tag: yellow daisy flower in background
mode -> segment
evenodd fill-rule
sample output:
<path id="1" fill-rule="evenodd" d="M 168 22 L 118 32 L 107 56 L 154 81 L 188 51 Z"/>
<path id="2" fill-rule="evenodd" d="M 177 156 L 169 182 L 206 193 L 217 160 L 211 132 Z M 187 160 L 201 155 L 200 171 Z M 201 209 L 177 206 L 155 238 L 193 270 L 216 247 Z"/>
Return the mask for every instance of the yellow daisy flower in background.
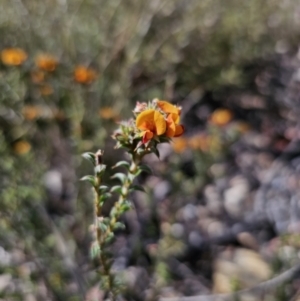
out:
<path id="1" fill-rule="evenodd" d="M 107 119 L 105 120 L 111 119 L 118 120 L 119 118 L 119 117 L 118 113 L 115 112 L 113 108 L 109 107 L 104 107 L 99 110 L 99 116 L 103 119 Z"/>
<path id="2" fill-rule="evenodd" d="M 195 135 L 189 138 L 187 142 L 189 147 L 194 150 L 200 150 L 204 152 L 209 151 L 209 150 L 211 143 L 211 137 L 205 134 L 197 134 L 199 135 Z"/>
<path id="3" fill-rule="evenodd" d="M 31 145 L 26 141 L 19 141 L 13 144 L 13 149 L 15 153 L 19 155 L 23 155 L 27 153 L 31 150 Z"/>
<path id="4" fill-rule="evenodd" d="M 179 138 L 174 140 L 172 144 L 172 145 L 174 152 L 178 153 L 182 153 L 186 150 L 188 146 L 188 142 L 186 138 L 180 137 Z"/>
<path id="5" fill-rule="evenodd" d="M 1 59 L 3 63 L 4 64 L 10 66 L 18 66 L 24 63 L 26 60 L 28 56 L 26 52 L 23 50 L 19 48 L 8 48 L 1 51 Z"/>
<path id="6" fill-rule="evenodd" d="M 218 126 L 223 126 L 228 124 L 233 118 L 233 114 L 230 110 L 226 109 L 217 109 L 217 110 L 213 112 L 210 118 L 211 123 Z"/>
<path id="7" fill-rule="evenodd" d="M 41 69 L 48 72 L 53 72 L 56 68 L 58 64 L 58 62 L 57 58 L 49 54 L 41 54 L 36 57 L 35 62 L 36 66 Z"/>
<path id="8" fill-rule="evenodd" d="M 31 121 L 37 119 L 39 117 L 41 109 L 40 111 L 40 108 L 38 106 L 28 105 L 23 107 L 22 113 L 25 119 Z"/>
<path id="9" fill-rule="evenodd" d="M 97 74 L 95 70 L 84 66 L 77 66 L 74 71 L 74 78 L 76 82 L 83 84 L 90 84 L 97 78 Z"/>

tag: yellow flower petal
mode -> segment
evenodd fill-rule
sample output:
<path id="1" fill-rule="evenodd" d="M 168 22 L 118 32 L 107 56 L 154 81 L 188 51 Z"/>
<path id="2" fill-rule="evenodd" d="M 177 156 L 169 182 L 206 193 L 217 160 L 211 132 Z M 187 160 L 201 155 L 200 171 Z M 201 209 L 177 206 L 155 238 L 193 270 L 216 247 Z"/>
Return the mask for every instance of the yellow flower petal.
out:
<path id="1" fill-rule="evenodd" d="M 154 113 L 154 121 L 156 129 L 156 133 L 157 135 L 161 135 L 165 133 L 166 129 L 166 122 L 163 115 L 160 112 L 156 111 Z"/>
<path id="2" fill-rule="evenodd" d="M 153 138 L 154 135 L 153 132 L 146 130 L 148 131 L 144 131 L 142 134 L 142 138 L 143 136 L 142 141 L 144 143 L 146 143 Z"/>
<path id="3" fill-rule="evenodd" d="M 174 123 L 177 124 L 180 122 L 180 116 L 176 113 L 170 113 L 168 116 L 168 118 L 171 118 Z"/>
<path id="4" fill-rule="evenodd" d="M 181 136 L 184 132 L 184 126 L 182 125 L 176 125 L 174 137 L 177 137 Z"/>
<path id="5" fill-rule="evenodd" d="M 136 124 L 137 128 L 141 130 L 148 130 L 153 131 L 155 130 L 154 117 L 155 110 L 151 109 L 141 112 L 137 117 L 136 122 Z"/>
<path id="6" fill-rule="evenodd" d="M 183 125 L 179 125 L 176 123 L 178 123 L 180 119 L 178 115 L 176 114 L 169 114 L 167 118 L 167 127 L 166 136 L 169 137 L 178 137 L 182 135 L 184 131 L 184 129 Z"/>
<path id="7" fill-rule="evenodd" d="M 175 123 L 172 117 L 172 114 L 169 114 L 167 118 L 167 127 L 166 136 L 169 137 L 174 137 L 175 133 L 176 127 Z"/>
<path id="8" fill-rule="evenodd" d="M 179 115 L 180 115 L 180 108 L 177 107 L 166 101 L 159 101 L 161 100 L 157 101 L 157 105 L 160 109 L 166 113 L 173 113 Z"/>

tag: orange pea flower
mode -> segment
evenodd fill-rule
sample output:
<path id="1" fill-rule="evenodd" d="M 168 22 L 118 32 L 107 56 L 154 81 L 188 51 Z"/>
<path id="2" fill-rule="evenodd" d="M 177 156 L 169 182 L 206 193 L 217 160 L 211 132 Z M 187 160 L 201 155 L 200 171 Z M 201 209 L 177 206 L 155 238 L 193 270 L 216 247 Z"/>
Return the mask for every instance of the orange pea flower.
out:
<path id="1" fill-rule="evenodd" d="M 51 72 L 55 70 L 58 64 L 58 60 L 53 56 L 49 54 L 42 54 L 38 56 L 37 57 L 35 61 L 36 66 L 41 69 L 45 71 Z"/>
<path id="2" fill-rule="evenodd" d="M 167 123 L 167 127 L 166 134 L 167 137 L 178 137 L 182 135 L 184 131 L 184 127 L 183 126 L 179 124 L 180 120 L 180 118 L 181 108 L 174 105 L 166 101 L 159 100 L 155 100 L 157 107 L 165 113 L 168 114 L 166 119 Z"/>
<path id="3" fill-rule="evenodd" d="M 97 78 L 97 74 L 96 71 L 90 68 L 88 68 L 84 66 L 77 66 L 74 71 L 74 78 L 78 83 L 85 84 L 90 84 Z"/>
<path id="4" fill-rule="evenodd" d="M 164 117 L 160 112 L 153 109 L 149 109 L 142 112 L 137 116 L 136 121 L 136 125 L 138 129 L 142 131 L 141 136 L 142 134 L 142 143 L 146 143 L 152 139 L 155 135 L 159 136 L 164 134 L 166 132 L 166 128 L 167 126 L 166 121 Z"/>
<path id="5" fill-rule="evenodd" d="M 19 48 L 8 48 L 1 51 L 1 59 L 3 63 L 3 64 L 13 66 L 18 66 L 24 63 L 24 62 L 27 58 L 28 57 L 26 52 Z"/>

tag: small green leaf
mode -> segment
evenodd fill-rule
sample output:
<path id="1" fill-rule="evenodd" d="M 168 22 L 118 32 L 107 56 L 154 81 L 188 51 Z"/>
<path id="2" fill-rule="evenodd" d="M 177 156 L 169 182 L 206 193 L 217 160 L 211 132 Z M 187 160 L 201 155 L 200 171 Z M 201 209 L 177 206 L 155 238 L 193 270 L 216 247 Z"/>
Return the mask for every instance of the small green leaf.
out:
<path id="1" fill-rule="evenodd" d="M 121 173 L 117 173 L 115 174 L 110 178 L 113 179 L 119 179 L 121 182 L 122 183 L 124 184 L 127 178 L 125 174 Z"/>
<path id="2" fill-rule="evenodd" d="M 137 169 L 137 171 L 135 173 L 135 177 L 139 176 L 142 172 L 142 170 L 141 169 Z"/>
<path id="3" fill-rule="evenodd" d="M 111 209 L 110 216 L 110 217 L 114 217 L 117 213 L 117 209 L 118 208 L 114 207 Z"/>
<path id="4" fill-rule="evenodd" d="M 107 225 L 102 222 L 99 222 L 98 225 L 99 229 L 103 232 L 105 232 L 107 229 Z"/>
<path id="5" fill-rule="evenodd" d="M 98 190 L 99 190 L 100 194 L 101 194 L 106 191 L 107 191 L 109 187 L 105 185 L 101 185 Z"/>
<path id="6" fill-rule="evenodd" d="M 96 164 L 95 154 L 90 152 L 85 152 L 87 153 L 83 153 L 82 156 L 84 158 L 89 161 L 93 164 L 94 167 Z"/>
<path id="7" fill-rule="evenodd" d="M 114 233 L 112 232 L 110 232 L 105 239 L 106 244 L 107 243 L 109 243 L 113 240 L 114 236 Z"/>
<path id="8" fill-rule="evenodd" d="M 120 161 L 117 163 L 112 167 L 113 169 L 118 167 L 123 166 L 127 168 L 125 169 L 129 169 L 130 167 L 130 166 L 129 162 L 125 161 Z"/>
<path id="9" fill-rule="evenodd" d="M 124 212 L 125 212 L 131 209 L 132 208 L 132 204 L 129 200 L 125 200 L 122 204 L 121 207 L 121 211 Z"/>
<path id="10" fill-rule="evenodd" d="M 130 191 L 139 191 L 146 192 L 144 188 L 145 187 L 143 187 L 139 185 L 133 185 L 130 187 Z"/>
<path id="11" fill-rule="evenodd" d="M 101 195 L 99 199 L 99 201 L 100 205 L 104 205 L 103 204 L 106 200 L 112 196 L 111 193 L 105 193 Z"/>
<path id="12" fill-rule="evenodd" d="M 96 182 L 97 182 L 95 177 L 91 175 L 88 175 L 83 177 L 79 180 L 83 181 L 87 181 L 88 182 L 94 187 L 96 186 Z"/>
<path id="13" fill-rule="evenodd" d="M 107 192 L 105 193 L 104 193 L 100 196 L 105 199 L 106 199 L 111 197 L 113 195 L 111 193 Z"/>
<path id="14" fill-rule="evenodd" d="M 101 254 L 101 250 L 99 244 L 96 242 L 94 242 L 91 247 L 90 252 L 91 258 L 94 259 L 99 258 L 100 254 Z"/>
<path id="15" fill-rule="evenodd" d="M 150 174 L 152 174 L 152 172 L 151 168 L 146 165 L 141 165 L 137 167 L 139 168 L 137 169 L 141 169 L 139 170 L 146 172 Z"/>
<path id="16" fill-rule="evenodd" d="M 122 186 L 118 185 L 114 186 L 110 189 L 110 192 L 116 192 L 120 194 L 121 194 L 122 190 Z"/>
<path id="17" fill-rule="evenodd" d="M 121 230 L 125 229 L 125 225 L 121 222 L 116 222 L 114 225 L 114 230 L 123 229 Z"/>
<path id="18" fill-rule="evenodd" d="M 134 182 L 133 181 L 138 174 L 134 173 L 136 174 L 128 174 L 128 179 L 130 182 Z"/>
<path id="19" fill-rule="evenodd" d="M 100 165 L 97 165 L 94 169 L 95 172 L 98 176 L 103 174 L 106 169 L 106 165 L 102 164 L 98 164 Z"/>
<path id="20" fill-rule="evenodd" d="M 103 220 L 103 223 L 107 225 L 110 223 L 110 218 L 109 217 L 105 217 Z"/>

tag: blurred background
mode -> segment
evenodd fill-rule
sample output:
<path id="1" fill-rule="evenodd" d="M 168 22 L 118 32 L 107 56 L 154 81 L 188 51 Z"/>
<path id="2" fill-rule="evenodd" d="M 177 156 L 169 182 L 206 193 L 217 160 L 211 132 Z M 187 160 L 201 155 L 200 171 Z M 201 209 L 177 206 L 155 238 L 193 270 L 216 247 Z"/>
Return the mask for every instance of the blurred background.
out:
<path id="1" fill-rule="evenodd" d="M 65 300 L 104 300 L 97 273 L 97 263 L 90 260 L 89 248 L 92 239 L 88 228 L 93 220 L 92 194 L 89 187 L 78 180 L 93 170 L 82 158 L 80 153 L 105 149 L 105 164 L 112 165 L 125 155 L 113 149 L 114 143 L 110 137 L 118 121 L 129 118 L 136 101 L 147 101 L 157 97 L 182 106 L 182 121 L 186 128 L 185 135 L 160 148 L 161 160 L 150 155 L 144 159 L 153 169 L 153 175 L 142 175 L 139 182 L 146 187 L 147 194 L 137 193 L 131 196 L 136 209 L 125 216 L 126 230 L 119 232 L 112 249 L 115 259 L 114 268 L 124 275 L 124 300 L 157 300 L 158 296 L 170 297 L 217 293 L 228 293 L 254 286 L 296 265 L 299 260 L 300 233 L 300 148 L 299 137 L 300 91 L 300 4 L 298 0 L 253 0 L 249 1 L 193 0 L 156 0 L 150 1 L 122 0 L 1 0 L 0 21 L 0 299 L 6 301 Z M 243 296 L 241 300 L 299 300 L 299 277 L 287 283 L 274 287 L 270 293 Z"/>

